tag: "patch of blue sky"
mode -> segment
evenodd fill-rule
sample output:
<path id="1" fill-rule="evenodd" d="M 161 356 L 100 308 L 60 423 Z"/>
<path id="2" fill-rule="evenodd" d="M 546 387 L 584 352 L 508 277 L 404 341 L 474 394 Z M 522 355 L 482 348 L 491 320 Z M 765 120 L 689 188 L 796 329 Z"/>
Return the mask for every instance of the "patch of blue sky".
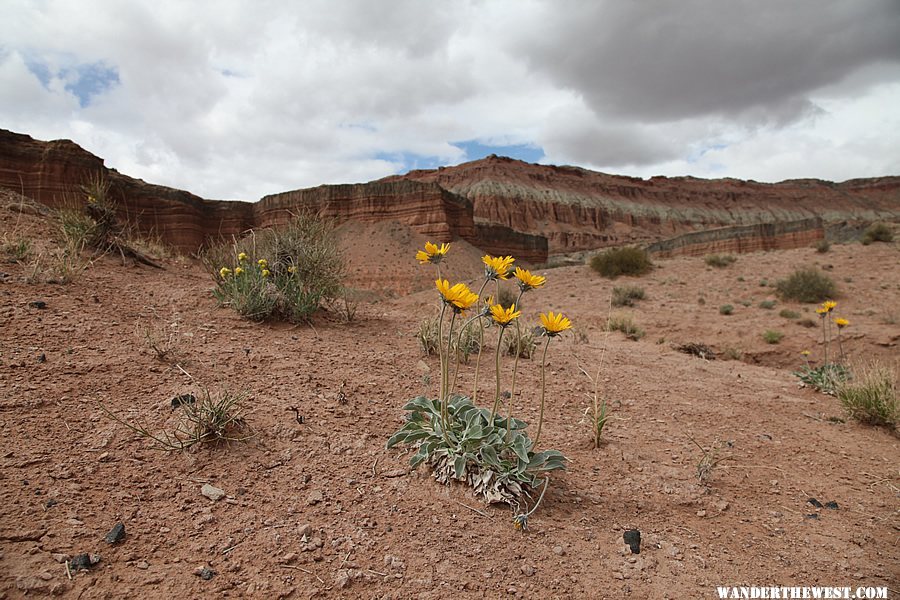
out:
<path id="1" fill-rule="evenodd" d="M 537 163 L 546 155 L 541 147 L 529 144 L 501 145 L 491 145 L 483 144 L 476 140 L 467 140 L 465 141 L 455 142 L 451 143 L 465 152 L 467 162 L 480 159 L 493 154 L 509 157 L 531 163 Z"/>
<path id="2" fill-rule="evenodd" d="M 435 169 L 445 164 L 438 156 L 429 156 L 412 153 L 402 152 L 380 152 L 375 155 L 376 159 L 386 161 L 392 163 L 398 163 L 402 165 L 400 172 L 404 173 L 412 170 L 427 169 Z"/>
<path id="3" fill-rule="evenodd" d="M 101 62 L 78 65 L 66 70 L 61 74 L 66 81 L 65 89 L 73 93 L 79 100 L 79 104 L 83 108 L 89 105 L 93 97 L 105 92 L 120 82 L 117 69 L 108 66 Z"/>
<path id="4" fill-rule="evenodd" d="M 690 164 L 695 164 L 707 153 L 711 151 L 722 150 L 728 147 L 728 144 L 722 143 L 710 144 L 702 146 L 690 152 L 687 158 L 687 162 Z"/>
<path id="5" fill-rule="evenodd" d="M 32 56 L 25 56 L 24 61 L 27 68 L 40 82 L 45 88 L 49 89 L 52 79 L 59 79 L 65 82 L 64 88 L 77 97 L 82 108 L 88 106 L 94 96 L 101 94 L 120 83 L 117 69 L 112 68 L 101 62 L 77 64 L 73 66 L 67 66 L 54 71 L 48 64 Z"/>

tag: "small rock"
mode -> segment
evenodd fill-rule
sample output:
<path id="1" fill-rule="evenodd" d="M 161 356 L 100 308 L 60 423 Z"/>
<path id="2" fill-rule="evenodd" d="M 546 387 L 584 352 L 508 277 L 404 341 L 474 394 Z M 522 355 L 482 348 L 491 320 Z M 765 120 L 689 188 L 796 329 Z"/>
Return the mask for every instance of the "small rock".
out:
<path id="1" fill-rule="evenodd" d="M 696 515 L 699 517 L 705 517 L 707 513 L 707 511 L 702 509 L 696 512 Z"/>
<path id="2" fill-rule="evenodd" d="M 819 518 L 819 515 L 816 513 L 805 514 L 805 518 L 815 520 Z"/>
<path id="3" fill-rule="evenodd" d="M 298 532 L 301 537 L 309 536 L 312 532 L 312 526 L 309 524 L 303 524 L 298 527 Z"/>
<path id="4" fill-rule="evenodd" d="M 629 546 L 632 553 L 635 554 L 640 554 L 640 549 L 641 535 L 639 530 L 635 529 L 628 529 L 623 534 L 623 541 Z"/>
<path id="5" fill-rule="evenodd" d="M 82 553 L 75 556 L 69 561 L 69 566 L 71 570 L 75 571 L 84 569 L 88 569 L 100 562 L 101 558 L 99 555 L 95 554 Z"/>
<path id="6" fill-rule="evenodd" d="M 319 490 L 315 490 L 308 495 L 307 501 L 307 505 L 311 506 L 319 503 L 324 500 L 324 494 Z"/>
<path id="7" fill-rule="evenodd" d="M 217 501 L 225 497 L 225 491 L 209 484 L 204 484 L 201 489 L 201 494 L 206 497 L 213 501 Z"/>
<path id="8" fill-rule="evenodd" d="M 150 564 L 146 561 L 143 560 L 138 562 L 135 565 L 135 567 L 142 570 L 146 570 L 149 569 Z"/>
<path id="9" fill-rule="evenodd" d="M 837 510 L 839 507 L 837 502 L 835 501 L 830 501 L 825 503 L 824 507 L 827 509 Z"/>
<path id="10" fill-rule="evenodd" d="M 29 302 L 29 306 L 37 309 L 42 310 L 47 308 L 47 304 L 45 301 L 41 300 L 37 300 Z"/>
<path id="11" fill-rule="evenodd" d="M 345 571 L 340 571 L 335 578 L 335 585 L 340 589 L 346 588 L 350 585 L 351 581 L 349 574 Z"/>
<path id="12" fill-rule="evenodd" d="M 37 357 L 37 362 L 40 363 L 45 363 L 47 359 L 46 356 L 46 354 L 42 353 Z"/>
<path id="13" fill-rule="evenodd" d="M 190 393 L 187 394 L 179 395 L 172 398 L 170 402 L 172 410 L 184 405 L 193 404 L 197 401 L 194 395 Z"/>
<path id="14" fill-rule="evenodd" d="M 216 571 L 212 569 L 207 566 L 202 566 L 194 570 L 194 574 L 202 579 L 206 581 L 210 580 L 216 575 Z"/>
<path id="15" fill-rule="evenodd" d="M 114 544 L 122 541 L 125 537 L 125 527 L 123 523 L 117 523 L 107 534 L 105 537 L 105 541 L 110 544 Z"/>
<path id="16" fill-rule="evenodd" d="M 67 554 L 59 553 L 52 553 L 51 556 L 55 562 L 62 564 L 69 560 L 69 556 Z"/>
<path id="17" fill-rule="evenodd" d="M 535 569 L 533 566 L 529 565 L 521 565 L 520 569 L 523 575 L 530 577 L 534 575 L 535 573 Z"/>
<path id="18" fill-rule="evenodd" d="M 394 478 L 406 476 L 408 472 L 406 469 L 396 469 L 382 473 L 382 477 L 389 478 Z"/>
<path id="19" fill-rule="evenodd" d="M 714 506 L 719 512 L 723 512 L 727 510 L 729 506 L 728 502 L 724 500 L 719 500 L 721 501 L 716 502 Z"/>
<path id="20" fill-rule="evenodd" d="M 564 556 L 566 553 L 565 549 L 562 546 L 558 545 L 553 548 L 553 552 L 557 555 L 560 556 Z M 639 536 L 638 534 L 638 538 L 639 540 Z"/>
<path id="21" fill-rule="evenodd" d="M 419 360 L 416 366 L 418 370 L 424 374 L 429 372 L 430 368 L 423 360 Z"/>
<path id="22" fill-rule="evenodd" d="M 814 497 L 810 497 L 807 502 L 816 508 L 822 508 L 823 504 L 815 498 Z"/>

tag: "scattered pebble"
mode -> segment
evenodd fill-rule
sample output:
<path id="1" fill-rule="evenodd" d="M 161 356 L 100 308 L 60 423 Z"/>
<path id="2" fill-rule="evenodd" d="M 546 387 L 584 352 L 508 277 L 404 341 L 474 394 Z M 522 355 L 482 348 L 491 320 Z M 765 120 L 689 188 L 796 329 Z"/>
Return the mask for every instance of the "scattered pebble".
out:
<path id="1" fill-rule="evenodd" d="M 824 507 L 828 509 L 837 510 L 839 507 L 837 502 L 835 501 L 830 501 L 825 503 Z"/>
<path id="2" fill-rule="evenodd" d="M 216 575 L 216 571 L 212 569 L 207 566 L 202 566 L 194 570 L 194 574 L 202 579 L 206 581 L 210 580 Z"/>
<path id="3" fill-rule="evenodd" d="M 307 499 L 307 505 L 311 506 L 319 503 L 324 500 L 324 496 L 323 492 L 319 490 L 315 490 L 310 493 Z"/>
<path id="4" fill-rule="evenodd" d="M 84 569 L 89 569 L 101 561 L 101 557 L 99 555 L 95 554 L 82 553 L 74 556 L 69 562 L 69 567 L 72 571 L 76 571 Z"/>
<path id="5" fill-rule="evenodd" d="M 110 544 L 114 544 L 122 541 L 125 537 L 125 527 L 123 523 L 117 523 L 107 534 L 105 537 L 105 541 Z"/>
<path id="6" fill-rule="evenodd" d="M 47 304 L 45 301 L 41 300 L 37 300 L 29 302 L 29 306 L 37 309 L 42 310 L 47 308 Z"/>
<path id="7" fill-rule="evenodd" d="M 566 553 L 565 549 L 562 546 L 558 545 L 553 548 L 554 555 L 555 554 L 559 556 L 564 556 Z M 639 535 L 638 533 L 638 546 L 639 544 Z"/>
<path id="8" fill-rule="evenodd" d="M 305 524 L 299 525 L 298 532 L 301 537 L 308 537 L 312 532 L 312 526 L 309 523 Z"/>
<path id="9" fill-rule="evenodd" d="M 201 489 L 201 494 L 206 497 L 213 501 L 217 501 L 225 497 L 225 491 L 209 484 L 204 484 Z"/>
<path id="10" fill-rule="evenodd" d="M 628 529 L 623 534 L 623 541 L 629 546 L 632 553 L 635 554 L 639 554 L 640 552 L 641 535 L 639 530 L 635 529 Z"/>
<path id="11" fill-rule="evenodd" d="M 815 498 L 814 497 L 810 497 L 807 502 L 816 508 L 822 508 L 823 504 Z"/>
<path id="12" fill-rule="evenodd" d="M 521 565 L 520 569 L 523 575 L 530 577 L 534 575 L 535 573 L 535 569 L 533 566 L 529 565 Z"/>

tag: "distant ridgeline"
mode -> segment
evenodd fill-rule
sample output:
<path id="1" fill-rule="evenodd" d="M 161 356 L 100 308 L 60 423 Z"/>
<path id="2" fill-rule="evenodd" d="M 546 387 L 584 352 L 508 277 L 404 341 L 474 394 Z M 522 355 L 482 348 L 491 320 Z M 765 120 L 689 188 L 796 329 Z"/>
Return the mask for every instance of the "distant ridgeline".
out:
<path id="1" fill-rule="evenodd" d="M 146 183 L 105 167 L 103 161 L 69 140 L 45 142 L 0 129 L 0 185 L 53 207 L 82 200 L 77 193 L 79 186 L 101 173 L 107 180 L 120 214 L 140 231 L 154 234 L 184 251 L 192 252 L 220 237 L 284 223 L 293 211 L 308 208 L 341 222 L 352 219 L 365 222 L 396 221 L 437 241 L 465 240 L 489 253 L 510 253 L 527 262 L 542 263 L 552 256 L 624 244 L 658 244 L 657 254 L 702 253 L 713 251 L 741 252 L 808 245 L 832 230 L 855 230 L 875 220 L 900 221 L 900 177 L 884 177 L 835 183 L 816 180 L 796 180 L 767 184 L 730 179 L 706 180 L 685 177 L 644 179 L 604 174 L 575 167 L 537 165 L 495 156 L 453 167 L 413 172 L 363 184 L 329 185 L 266 196 L 257 202 L 208 200 L 181 190 Z"/>

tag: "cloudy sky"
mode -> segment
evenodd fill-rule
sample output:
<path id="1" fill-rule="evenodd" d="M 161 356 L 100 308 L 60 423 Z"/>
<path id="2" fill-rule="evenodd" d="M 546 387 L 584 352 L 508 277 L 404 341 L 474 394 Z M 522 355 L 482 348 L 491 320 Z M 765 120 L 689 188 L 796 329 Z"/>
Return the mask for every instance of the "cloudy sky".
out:
<path id="1" fill-rule="evenodd" d="M 265 194 L 327 183 L 361 182 L 412 169 L 456 164 L 495 153 L 548 164 L 573 164 L 607 172 L 645 177 L 659 174 L 746 178 L 765 181 L 812 177 L 835 180 L 900 173 L 900 3 L 896 0 L 680 0 L 676 1 L 522 0 L 219 0 L 204 3 L 177 0 L 0 0 L 0 127 L 46 139 L 71 138 L 121 172 L 211 198 L 257 199 Z"/>

